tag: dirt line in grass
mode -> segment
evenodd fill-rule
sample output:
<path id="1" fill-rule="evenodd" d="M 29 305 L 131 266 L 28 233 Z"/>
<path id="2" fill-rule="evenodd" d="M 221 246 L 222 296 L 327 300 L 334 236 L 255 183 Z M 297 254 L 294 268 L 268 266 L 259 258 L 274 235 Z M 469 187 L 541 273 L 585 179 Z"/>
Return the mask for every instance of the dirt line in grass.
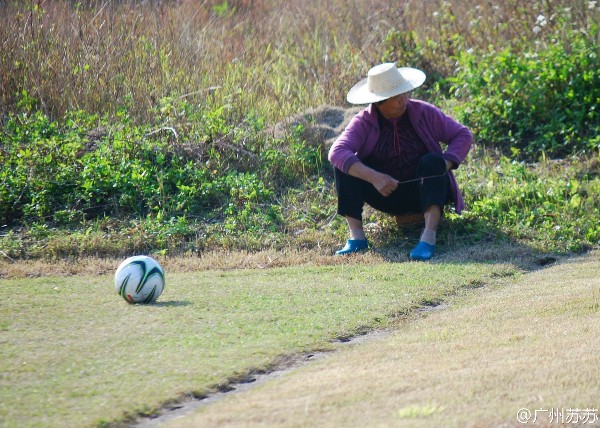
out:
<path id="1" fill-rule="evenodd" d="M 198 409 L 216 403 L 228 396 L 247 392 L 256 387 L 279 378 L 285 374 L 324 358 L 351 345 L 356 345 L 376 340 L 383 340 L 391 334 L 393 330 L 385 329 L 368 331 L 363 334 L 338 339 L 334 342 L 336 349 L 332 351 L 317 351 L 295 356 L 286 357 L 275 363 L 270 371 L 249 373 L 240 380 L 222 386 L 221 390 L 203 397 L 195 397 L 191 396 L 187 399 L 183 398 L 174 404 L 165 406 L 159 414 L 141 418 L 128 427 L 133 428 L 150 428 L 160 426 L 168 422 L 172 422 L 192 414 Z M 444 303 L 436 306 L 427 306 L 422 308 L 423 311 L 443 310 L 447 307 Z"/>

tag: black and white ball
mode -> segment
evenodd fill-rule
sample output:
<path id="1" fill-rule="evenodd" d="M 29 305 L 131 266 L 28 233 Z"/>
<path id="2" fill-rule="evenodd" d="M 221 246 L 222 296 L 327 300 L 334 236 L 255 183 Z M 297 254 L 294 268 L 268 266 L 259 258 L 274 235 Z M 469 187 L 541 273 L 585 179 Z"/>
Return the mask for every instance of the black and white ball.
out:
<path id="1" fill-rule="evenodd" d="M 114 281 L 116 290 L 128 303 L 152 303 L 156 301 L 163 291 L 165 283 L 164 272 L 159 263 L 151 257 L 140 255 L 127 258 L 122 262 L 116 271 Z"/>

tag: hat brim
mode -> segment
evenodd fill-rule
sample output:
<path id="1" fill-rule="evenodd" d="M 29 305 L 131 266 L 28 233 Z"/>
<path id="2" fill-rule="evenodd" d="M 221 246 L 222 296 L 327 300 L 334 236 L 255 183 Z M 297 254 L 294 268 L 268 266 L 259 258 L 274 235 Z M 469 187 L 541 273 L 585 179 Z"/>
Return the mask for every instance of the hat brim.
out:
<path id="1" fill-rule="evenodd" d="M 385 92 L 377 93 L 370 91 L 368 84 L 368 78 L 363 79 L 351 88 L 347 95 L 347 101 L 352 104 L 368 104 L 381 101 L 397 95 L 412 91 L 422 85 L 426 79 L 425 73 L 417 69 L 409 67 L 402 67 L 397 69 L 404 79 L 405 80 L 402 85 Z"/>

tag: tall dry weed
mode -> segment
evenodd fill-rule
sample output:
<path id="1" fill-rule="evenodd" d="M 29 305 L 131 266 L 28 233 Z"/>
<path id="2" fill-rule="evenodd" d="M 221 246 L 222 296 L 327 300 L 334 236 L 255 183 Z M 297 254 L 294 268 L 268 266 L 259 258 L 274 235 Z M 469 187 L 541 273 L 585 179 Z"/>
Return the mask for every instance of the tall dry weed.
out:
<path id="1" fill-rule="evenodd" d="M 257 0 L 217 1 L 166 0 L 144 1 L 30 1 L 0 1 L 0 44 L 0 115 L 23 109 L 19 104 L 25 90 L 46 113 L 58 118 L 69 110 L 81 109 L 99 114 L 125 112 L 138 121 L 150 121 L 159 102 L 163 97 L 188 96 L 199 105 L 226 102 L 233 93 L 241 110 L 256 108 L 273 116 L 285 115 L 322 103 L 343 104 L 346 89 L 373 64 L 392 57 L 400 62 L 414 59 L 408 45 L 391 55 L 385 41 L 390 32 L 413 33 L 432 69 L 443 77 L 453 72 L 453 55 L 460 49 L 506 45 L 523 39 L 540 15 L 549 17 L 559 9 L 571 8 L 574 24 L 586 25 L 588 0 L 549 0 L 526 3 L 516 0 L 494 2 L 490 0 L 474 1 L 407 0 L 395 2 L 353 0 L 261 1 Z M 208 88 L 221 88 L 216 93 Z"/>

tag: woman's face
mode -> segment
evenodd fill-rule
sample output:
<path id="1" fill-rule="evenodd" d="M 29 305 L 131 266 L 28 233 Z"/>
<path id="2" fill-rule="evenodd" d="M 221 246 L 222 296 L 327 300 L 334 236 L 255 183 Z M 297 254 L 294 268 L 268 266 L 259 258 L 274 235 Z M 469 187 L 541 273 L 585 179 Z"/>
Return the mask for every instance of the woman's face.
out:
<path id="1" fill-rule="evenodd" d="M 378 105 L 379 110 L 385 118 L 389 119 L 393 119 L 401 117 L 405 112 L 407 103 L 410 98 L 411 92 L 407 92 L 387 99 L 382 103 Z"/>

